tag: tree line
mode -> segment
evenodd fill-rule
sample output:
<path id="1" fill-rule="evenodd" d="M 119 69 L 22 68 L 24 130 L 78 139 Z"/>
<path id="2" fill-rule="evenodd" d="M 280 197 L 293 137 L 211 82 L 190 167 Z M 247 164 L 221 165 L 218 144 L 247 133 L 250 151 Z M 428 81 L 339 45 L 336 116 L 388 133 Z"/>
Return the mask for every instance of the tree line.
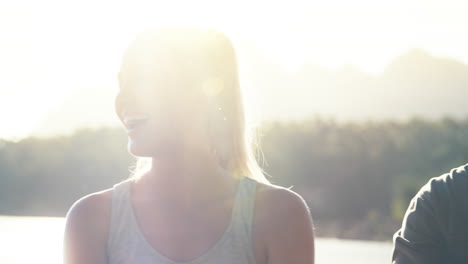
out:
<path id="1" fill-rule="evenodd" d="M 310 207 L 318 235 L 344 238 L 389 240 L 398 228 L 410 200 L 429 179 L 447 172 L 452 168 L 468 163 L 468 119 L 462 120 L 448 117 L 436 120 L 414 118 L 407 121 L 397 121 L 339 122 L 331 118 L 316 117 L 294 122 L 265 122 L 257 129 L 261 152 L 257 152 L 257 158 L 272 183 L 288 187 L 302 195 Z M 136 158 L 127 153 L 127 138 L 122 128 L 78 129 L 74 134 L 45 138 L 30 137 L 17 142 L 0 140 L 0 215 L 64 216 L 74 201 L 87 194 L 109 188 L 114 184 L 128 177 Z"/>

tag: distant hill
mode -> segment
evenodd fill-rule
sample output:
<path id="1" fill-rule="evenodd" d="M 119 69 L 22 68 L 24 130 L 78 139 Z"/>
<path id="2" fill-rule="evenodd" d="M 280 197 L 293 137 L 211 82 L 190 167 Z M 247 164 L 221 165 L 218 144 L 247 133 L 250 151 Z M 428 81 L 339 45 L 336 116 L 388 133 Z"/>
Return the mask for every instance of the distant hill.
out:
<path id="1" fill-rule="evenodd" d="M 350 65 L 345 66 L 337 70 L 329 70 L 313 65 L 306 65 L 291 77 L 291 88 L 287 90 L 295 95 L 288 96 L 297 108 L 297 116 L 302 117 L 316 113 L 334 116 L 344 120 L 383 119 L 407 119 L 416 116 L 433 119 L 448 116 L 463 118 L 468 116 L 468 66 L 455 60 L 433 57 L 421 50 L 414 49 L 394 59 L 381 75 L 376 76 L 362 72 Z M 267 100 L 275 100 L 274 96 Z M 278 104 L 280 98 L 275 98 Z"/>

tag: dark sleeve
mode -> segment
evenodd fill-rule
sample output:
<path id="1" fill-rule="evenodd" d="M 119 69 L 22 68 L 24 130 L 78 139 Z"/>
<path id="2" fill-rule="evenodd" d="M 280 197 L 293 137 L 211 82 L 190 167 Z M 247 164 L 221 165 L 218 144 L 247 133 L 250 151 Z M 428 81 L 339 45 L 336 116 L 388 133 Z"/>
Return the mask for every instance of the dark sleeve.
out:
<path id="1" fill-rule="evenodd" d="M 392 260 L 392 264 L 427 264 L 446 263 L 446 248 L 444 236 L 442 230 L 442 224 L 439 217 L 443 212 L 444 208 L 440 208 L 438 201 L 434 201 L 432 194 L 435 190 L 434 180 L 430 180 L 411 201 L 404 217 L 401 229 L 396 232 L 393 238 L 394 246 Z"/>

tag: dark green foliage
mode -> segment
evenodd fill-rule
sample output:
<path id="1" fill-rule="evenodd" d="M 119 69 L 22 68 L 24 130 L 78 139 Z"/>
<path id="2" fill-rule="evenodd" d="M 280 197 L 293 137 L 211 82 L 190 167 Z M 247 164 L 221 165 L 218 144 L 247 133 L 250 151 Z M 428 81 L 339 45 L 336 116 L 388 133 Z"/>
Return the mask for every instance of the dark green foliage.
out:
<path id="1" fill-rule="evenodd" d="M 265 160 L 259 158 L 259 162 L 270 176 L 273 183 L 292 188 L 303 196 L 310 205 L 318 235 L 360 238 L 390 239 L 398 227 L 410 200 L 427 180 L 468 162 L 468 120 L 456 120 L 448 118 L 432 121 L 415 118 L 407 122 L 388 121 L 357 123 L 339 123 L 332 119 L 314 118 L 300 122 L 282 123 L 276 122 L 266 123 L 259 128 L 261 146 Z M 127 152 L 127 137 L 121 129 L 106 128 L 98 130 L 80 130 L 71 136 L 65 136 L 46 139 L 30 138 L 17 142 L 0 141 L 0 214 L 13 215 L 40 215 L 63 216 L 74 201 L 87 194 L 106 189 L 129 175 L 129 168 L 134 165 L 135 158 Z"/>

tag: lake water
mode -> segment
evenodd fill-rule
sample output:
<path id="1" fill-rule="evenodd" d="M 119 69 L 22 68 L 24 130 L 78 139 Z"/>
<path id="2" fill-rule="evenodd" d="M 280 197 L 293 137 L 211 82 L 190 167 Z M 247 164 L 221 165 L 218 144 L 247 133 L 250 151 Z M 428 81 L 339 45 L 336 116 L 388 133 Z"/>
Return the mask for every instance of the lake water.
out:
<path id="1" fill-rule="evenodd" d="M 5 264 L 41 263 L 58 264 L 62 262 L 62 243 L 64 223 L 64 218 L 44 217 L 30 217 L 0 216 L 0 263 Z M 339 263 L 356 264 L 382 264 L 390 263 L 392 244 L 387 242 L 359 241 L 322 238 L 316 238 L 316 264 L 335 264 Z"/>

